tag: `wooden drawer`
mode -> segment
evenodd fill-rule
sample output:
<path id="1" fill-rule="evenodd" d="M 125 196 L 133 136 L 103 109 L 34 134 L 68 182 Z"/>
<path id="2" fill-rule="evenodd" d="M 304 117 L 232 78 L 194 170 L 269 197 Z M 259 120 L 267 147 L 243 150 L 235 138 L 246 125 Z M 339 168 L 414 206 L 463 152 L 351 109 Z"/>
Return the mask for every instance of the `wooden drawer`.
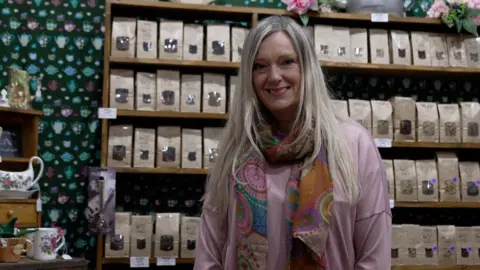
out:
<path id="1" fill-rule="evenodd" d="M 0 202 L 0 223 L 4 224 L 11 220 L 14 216 L 18 218 L 17 222 L 20 227 L 38 227 L 38 214 L 39 214 L 36 210 L 36 205 L 35 200 L 28 200 L 32 202 L 25 203 L 25 202 L 20 203 L 14 202 Z"/>

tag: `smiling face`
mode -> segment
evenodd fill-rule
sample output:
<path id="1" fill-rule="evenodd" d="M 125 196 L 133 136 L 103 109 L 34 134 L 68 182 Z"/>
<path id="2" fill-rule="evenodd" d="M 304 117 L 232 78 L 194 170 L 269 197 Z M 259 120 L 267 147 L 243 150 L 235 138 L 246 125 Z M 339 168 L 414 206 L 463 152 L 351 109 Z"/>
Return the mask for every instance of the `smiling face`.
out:
<path id="1" fill-rule="evenodd" d="M 263 104 L 279 122 L 287 122 L 291 125 L 295 118 L 296 111 L 300 101 L 300 93 L 301 77 L 299 59 L 292 42 L 288 35 L 283 32 L 277 32 L 268 36 L 261 42 L 254 62 L 252 71 L 253 83 L 257 96 Z"/>

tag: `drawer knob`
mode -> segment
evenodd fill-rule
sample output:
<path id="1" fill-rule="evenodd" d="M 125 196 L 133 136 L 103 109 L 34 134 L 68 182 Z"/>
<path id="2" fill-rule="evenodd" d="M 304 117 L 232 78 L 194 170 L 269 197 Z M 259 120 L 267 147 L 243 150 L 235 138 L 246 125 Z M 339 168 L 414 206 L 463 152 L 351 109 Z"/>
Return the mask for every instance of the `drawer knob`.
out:
<path id="1" fill-rule="evenodd" d="M 11 218 L 12 216 L 13 218 L 14 212 L 13 210 L 9 210 L 7 213 L 7 217 Z"/>

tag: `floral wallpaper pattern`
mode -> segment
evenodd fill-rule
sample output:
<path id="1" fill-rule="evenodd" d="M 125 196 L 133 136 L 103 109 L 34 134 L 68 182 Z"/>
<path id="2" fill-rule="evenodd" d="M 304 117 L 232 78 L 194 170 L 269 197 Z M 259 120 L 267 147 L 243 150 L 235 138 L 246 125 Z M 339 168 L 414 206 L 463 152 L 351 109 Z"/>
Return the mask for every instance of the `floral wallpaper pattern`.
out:
<path id="1" fill-rule="evenodd" d="M 85 179 L 87 166 L 99 164 L 100 139 L 99 135 L 100 123 L 96 116 L 97 108 L 101 101 L 103 42 L 104 0 L 0 0 L 0 87 L 7 85 L 7 68 L 11 66 L 27 70 L 31 75 L 42 79 L 42 95 L 34 100 L 34 108 L 44 111 L 44 115 L 39 124 L 39 154 L 45 163 L 44 178 L 40 181 L 43 210 L 42 222 L 44 227 L 58 226 L 63 228 L 66 237 L 68 250 L 72 255 L 85 255 L 92 260 L 95 253 L 95 237 L 88 235 L 84 214 L 86 194 Z M 35 80 L 31 80 L 31 88 L 36 90 Z"/>

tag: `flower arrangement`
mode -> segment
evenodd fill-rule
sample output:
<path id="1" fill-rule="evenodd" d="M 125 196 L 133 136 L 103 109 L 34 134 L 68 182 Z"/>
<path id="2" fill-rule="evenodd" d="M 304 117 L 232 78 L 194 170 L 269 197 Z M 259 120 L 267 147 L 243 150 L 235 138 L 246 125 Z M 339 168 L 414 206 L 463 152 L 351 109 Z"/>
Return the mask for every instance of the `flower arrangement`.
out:
<path id="1" fill-rule="evenodd" d="M 441 18 L 444 23 L 450 28 L 456 26 L 458 32 L 462 32 L 462 29 L 476 36 L 478 36 L 477 28 L 480 23 L 480 0 L 436 0 L 428 11 L 427 13 L 427 17 L 434 18 Z"/>
<path id="2" fill-rule="evenodd" d="M 280 0 L 287 6 L 286 10 L 297 14 L 300 18 L 303 24 L 306 26 L 309 20 L 309 17 L 307 13 L 309 10 L 316 11 L 324 13 L 328 13 L 333 12 L 332 7 L 336 0 Z"/>

